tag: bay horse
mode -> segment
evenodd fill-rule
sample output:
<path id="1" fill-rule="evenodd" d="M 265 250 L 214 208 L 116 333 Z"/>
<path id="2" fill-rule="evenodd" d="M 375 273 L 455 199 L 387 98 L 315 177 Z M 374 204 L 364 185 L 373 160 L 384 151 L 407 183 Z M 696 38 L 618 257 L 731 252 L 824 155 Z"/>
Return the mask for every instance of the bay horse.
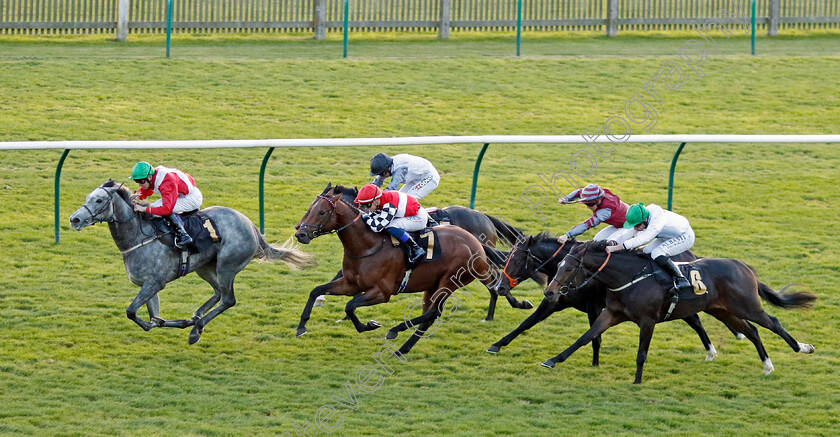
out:
<path id="1" fill-rule="evenodd" d="M 180 252 L 164 244 L 156 233 L 149 214 L 135 212 L 130 198 L 132 193 L 128 188 L 109 180 L 88 194 L 83 205 L 70 216 L 70 224 L 76 231 L 103 221 L 107 223 L 113 239 L 122 256 L 129 281 L 142 288 L 126 310 L 127 317 L 147 331 L 156 327 L 193 328 L 189 336 L 189 344 L 195 344 L 199 340 L 205 326 L 214 318 L 236 303 L 233 287 L 234 277 L 255 258 L 272 261 L 281 260 L 292 268 L 307 267 L 314 265 L 312 256 L 293 248 L 277 247 L 267 243 L 254 224 L 241 213 L 230 208 L 215 206 L 202 210 L 214 223 L 220 239 L 204 251 L 189 255 L 189 272 L 193 271 L 213 287 L 214 295 L 197 309 L 190 320 L 165 320 L 160 317 L 160 306 L 158 294 L 168 283 L 179 278 Z M 148 322 L 137 316 L 137 312 L 144 304 L 147 308 L 150 318 Z"/>
<path id="2" fill-rule="evenodd" d="M 640 326 L 640 339 L 636 362 L 635 384 L 641 383 L 643 369 L 655 325 L 664 321 L 665 307 L 669 305 L 669 286 L 662 286 L 654 278 L 638 275 L 652 260 L 638 251 L 619 251 L 609 254 L 605 252 L 606 242 L 588 242 L 574 248 L 558 266 L 557 273 L 544 293 L 549 296 L 583 292 L 579 273 L 583 272 L 586 277 L 585 282 L 595 279 L 611 290 L 606 296 L 606 307 L 588 331 L 569 347 L 558 355 L 542 363 L 547 368 L 566 360 L 572 353 L 614 325 L 630 320 Z M 735 259 L 704 258 L 687 263 L 702 274 L 691 281 L 699 290 L 694 298 L 680 299 L 673 311 L 672 319 L 684 318 L 702 311 L 707 313 L 746 336 L 755 346 L 763 365 L 764 374 L 770 374 L 774 369 L 755 327 L 746 321 L 751 321 L 781 336 L 795 352 L 810 354 L 815 350 L 813 345 L 798 342 L 787 333 L 776 318 L 766 313 L 761 305 L 761 299 L 785 309 L 810 307 L 817 297 L 812 294 L 803 292 L 785 293 L 786 287 L 778 292 L 757 280 L 754 269 Z"/>
<path id="3" fill-rule="evenodd" d="M 515 244 L 517 240 L 524 236 L 521 230 L 494 216 L 469 208 L 457 205 L 453 205 L 442 208 L 450 219 L 449 224 L 462 228 L 477 238 L 481 243 L 489 261 L 497 269 L 504 266 L 508 253 L 498 249 L 501 243 L 511 247 Z M 519 301 L 508 292 L 504 293 L 491 293 L 487 314 L 483 321 L 493 321 L 494 317 L 498 296 L 504 296 L 511 307 L 519 309 L 533 309 L 533 304 L 527 300 Z M 323 305 L 325 299 L 323 295 L 317 298 L 313 306 L 317 307 Z M 344 272 L 340 271 L 331 279 L 334 281 L 340 278 Z M 345 193 L 355 192 L 355 188 L 343 187 Z M 350 320 L 346 316 L 342 321 Z"/>
<path id="4" fill-rule="evenodd" d="M 328 283 L 316 287 L 311 291 L 296 332 L 298 338 L 306 333 L 306 323 L 310 317 L 313 304 L 317 297 L 325 294 L 352 296 L 345 308 L 345 313 L 359 333 L 382 327 L 376 320 L 362 323 L 355 314 L 356 308 L 388 302 L 397 293 L 406 270 L 401 248 L 392 246 L 389 234 L 373 232 L 361 217 L 362 212 L 352 204 L 357 194 L 356 189 L 328 184 L 313 202 L 296 227 L 295 237 L 304 244 L 321 235 L 336 233 L 343 246 L 344 253 L 341 276 Z M 442 254 L 441 259 L 423 260 L 415 267 L 403 292 L 423 292 L 423 314 L 390 329 L 385 338 L 392 339 L 410 326 L 418 327 L 398 352 L 405 355 L 441 315 L 446 301 L 453 292 L 477 279 L 489 288 L 495 280 L 482 245 L 473 235 L 457 226 L 435 227 L 437 235 L 435 241 Z"/>
<path id="5" fill-rule="evenodd" d="M 508 292 L 524 280 L 532 278 L 545 288 L 545 278 L 553 278 L 557 272 L 557 266 L 572 249 L 582 244 L 573 239 L 561 244 L 550 233 L 544 232 L 534 236 L 530 236 L 519 241 L 510 252 L 499 281 L 493 289 L 498 293 Z M 598 282 L 591 282 L 581 292 L 559 295 L 555 298 L 546 296 L 535 311 L 510 333 L 488 348 L 488 353 L 497 353 L 525 331 L 546 319 L 552 314 L 570 307 L 586 313 L 591 327 L 604 307 L 607 288 Z M 707 352 L 706 361 L 712 361 L 717 353 L 708 336 L 698 316 L 694 314 L 683 319 L 698 335 Z M 599 366 L 599 353 L 601 341 L 600 335 L 592 339 L 593 356 L 592 366 Z M 689 251 L 674 259 L 678 261 L 689 261 L 697 258 Z"/>

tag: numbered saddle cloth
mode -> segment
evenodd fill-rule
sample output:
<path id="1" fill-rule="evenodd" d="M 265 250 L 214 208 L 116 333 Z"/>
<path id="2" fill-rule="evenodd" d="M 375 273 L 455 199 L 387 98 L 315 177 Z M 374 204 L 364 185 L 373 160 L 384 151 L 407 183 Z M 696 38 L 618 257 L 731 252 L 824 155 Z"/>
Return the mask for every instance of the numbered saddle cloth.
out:
<path id="1" fill-rule="evenodd" d="M 213 220 L 202 211 L 198 210 L 194 210 L 180 214 L 181 216 L 185 230 L 193 239 L 193 243 L 187 246 L 190 252 L 195 253 L 204 251 L 211 246 L 215 242 L 220 241 L 221 237 Z M 160 237 L 160 241 L 170 247 L 174 247 L 174 234 L 169 227 L 169 220 L 160 218 L 154 221 L 158 234 L 169 232 L 167 234 Z"/>
<path id="2" fill-rule="evenodd" d="M 680 290 L 679 299 L 686 299 L 703 296 L 709 293 L 709 287 L 713 286 L 713 281 L 705 276 L 704 270 L 694 262 L 673 262 L 692 285 L 692 289 L 684 289 Z M 664 287 L 673 287 L 673 279 L 670 274 L 660 269 L 653 274 L 657 281 Z"/>
<path id="3" fill-rule="evenodd" d="M 431 260 L 437 260 L 441 259 L 441 249 L 438 243 L 437 232 L 434 228 L 427 228 L 416 232 L 409 232 L 409 234 L 414 241 L 422 248 L 426 251 L 426 256 L 420 262 Z M 392 236 L 391 241 L 394 246 L 398 246 L 402 248 L 404 259 L 407 266 L 408 264 L 408 256 L 409 252 L 407 244 L 400 244 L 400 242 Z"/>

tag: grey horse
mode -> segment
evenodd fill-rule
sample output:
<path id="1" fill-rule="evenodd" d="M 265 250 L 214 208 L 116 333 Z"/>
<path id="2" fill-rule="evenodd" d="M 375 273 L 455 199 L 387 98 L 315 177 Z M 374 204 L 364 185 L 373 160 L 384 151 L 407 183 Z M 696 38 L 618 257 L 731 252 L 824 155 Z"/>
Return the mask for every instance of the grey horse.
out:
<path id="1" fill-rule="evenodd" d="M 130 197 L 132 192 L 127 188 L 110 180 L 88 193 L 84 205 L 70 216 L 70 224 L 76 231 L 100 222 L 107 222 L 113 239 L 121 253 L 129 279 L 142 288 L 126 310 L 127 316 L 147 331 L 156 327 L 193 327 L 189 337 L 189 344 L 194 344 L 199 340 L 205 326 L 214 318 L 236 303 L 233 287 L 234 277 L 256 257 L 272 261 L 281 260 L 293 269 L 315 265 L 312 256 L 296 249 L 283 247 L 275 247 L 267 243 L 254 224 L 240 212 L 226 207 L 213 206 L 202 211 L 215 222 L 220 239 L 207 250 L 189 256 L 189 272 L 194 271 L 214 288 L 214 295 L 196 310 L 191 320 L 165 320 L 160 317 L 160 306 L 158 294 L 167 283 L 179 278 L 179 252 L 164 244 L 156 234 L 148 214 L 134 212 Z M 137 316 L 137 312 L 143 305 L 147 306 L 150 317 L 149 323 Z"/>

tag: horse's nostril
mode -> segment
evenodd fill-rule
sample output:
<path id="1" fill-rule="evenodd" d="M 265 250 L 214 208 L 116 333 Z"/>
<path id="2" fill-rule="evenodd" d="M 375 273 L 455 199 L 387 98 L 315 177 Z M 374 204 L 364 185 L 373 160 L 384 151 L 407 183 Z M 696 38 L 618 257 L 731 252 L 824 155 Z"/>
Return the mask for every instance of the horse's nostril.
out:
<path id="1" fill-rule="evenodd" d="M 71 223 L 78 223 L 79 221 L 80 220 L 76 217 L 70 219 Z"/>
<path id="2" fill-rule="evenodd" d="M 295 227 L 296 230 L 299 230 L 300 226 L 300 224 L 297 224 Z"/>

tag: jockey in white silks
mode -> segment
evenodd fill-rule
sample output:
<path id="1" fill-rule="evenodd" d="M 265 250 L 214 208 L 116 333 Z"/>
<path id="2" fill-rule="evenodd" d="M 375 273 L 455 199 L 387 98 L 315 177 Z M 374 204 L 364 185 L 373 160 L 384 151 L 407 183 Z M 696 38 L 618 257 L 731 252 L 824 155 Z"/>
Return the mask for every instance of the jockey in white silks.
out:
<path id="1" fill-rule="evenodd" d="M 606 247 L 608 253 L 623 249 L 632 249 L 648 243 L 644 248 L 643 252 L 650 255 L 653 260 L 674 278 L 675 292 L 682 288 L 691 288 L 690 283 L 676 266 L 670 258 L 686 251 L 692 247 L 695 241 L 695 234 L 688 220 L 684 217 L 671 211 L 663 210 L 660 206 L 653 204 L 646 206 L 641 202 L 630 206 L 626 214 L 626 221 L 623 228 L 632 228 L 636 231 L 634 235 L 622 243 Z"/>
<path id="2" fill-rule="evenodd" d="M 388 176 L 392 178 L 385 190 L 398 190 L 419 200 L 431 193 L 439 185 L 440 177 L 438 172 L 429 160 L 416 156 L 407 154 L 399 154 L 392 157 L 380 152 L 371 159 L 371 176 L 377 176 L 371 183 L 380 188 Z"/>

